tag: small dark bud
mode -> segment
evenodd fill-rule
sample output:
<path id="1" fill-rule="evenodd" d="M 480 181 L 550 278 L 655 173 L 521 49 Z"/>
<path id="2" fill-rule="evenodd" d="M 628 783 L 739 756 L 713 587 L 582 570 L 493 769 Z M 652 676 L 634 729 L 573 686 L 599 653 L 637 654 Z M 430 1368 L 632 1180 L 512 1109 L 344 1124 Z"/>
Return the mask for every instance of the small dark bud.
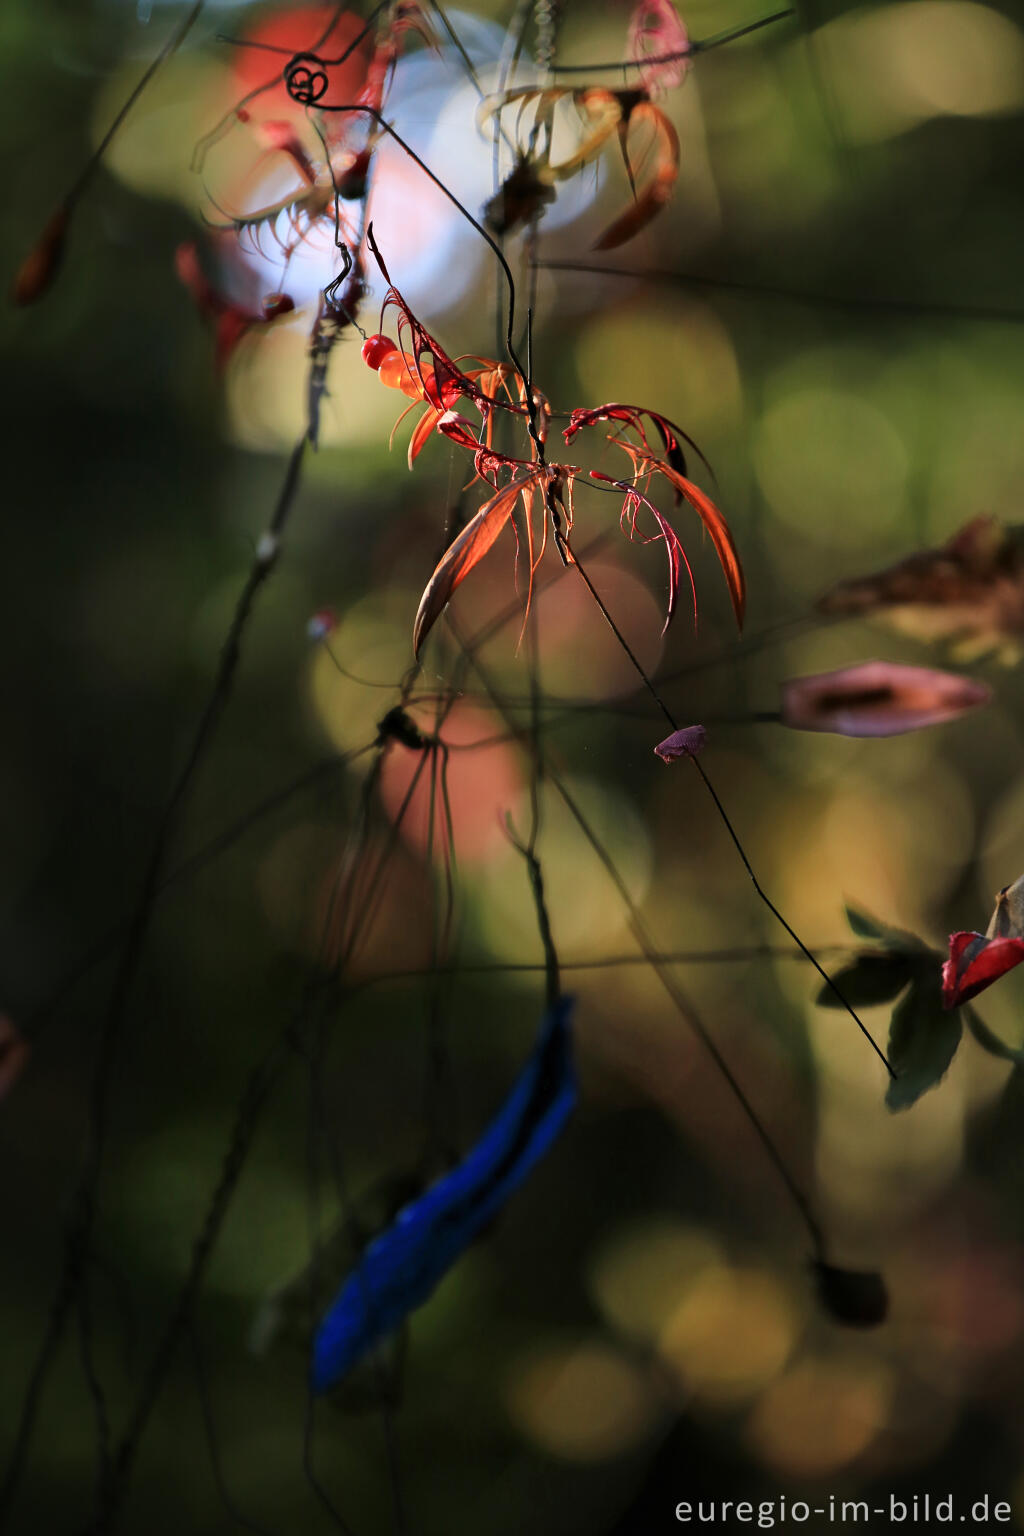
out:
<path id="1" fill-rule="evenodd" d="M 427 747 L 428 742 L 409 715 L 401 707 L 394 707 L 378 724 L 378 742 L 382 743 L 391 740 L 396 740 L 411 750 L 422 751 Z"/>
<path id="2" fill-rule="evenodd" d="M 889 1298 L 884 1279 L 880 1272 L 845 1269 L 818 1261 L 813 1264 L 819 1298 L 824 1309 L 835 1321 L 850 1327 L 875 1327 L 884 1322 L 888 1313 Z"/>

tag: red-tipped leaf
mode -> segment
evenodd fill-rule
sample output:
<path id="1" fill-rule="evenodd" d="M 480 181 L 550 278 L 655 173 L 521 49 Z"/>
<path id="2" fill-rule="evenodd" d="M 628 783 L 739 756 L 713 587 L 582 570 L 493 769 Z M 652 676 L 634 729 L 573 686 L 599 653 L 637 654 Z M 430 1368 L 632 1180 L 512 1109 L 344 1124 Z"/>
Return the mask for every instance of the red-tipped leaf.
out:
<path id="1" fill-rule="evenodd" d="M 1009 971 L 1024 961 L 1024 938 L 1014 937 L 987 938 L 975 932 L 958 932 L 951 935 L 949 958 L 943 965 L 942 980 L 943 1005 L 948 1009 L 957 1007 L 973 998 Z"/>
<path id="2" fill-rule="evenodd" d="M 738 627 L 742 628 L 745 613 L 746 591 L 745 576 L 732 535 L 724 516 L 711 499 L 694 483 L 669 465 L 660 460 L 645 458 L 645 463 L 665 476 L 697 513 L 710 537 L 723 571 Z"/>
<path id="3" fill-rule="evenodd" d="M 541 470 L 536 466 L 520 474 L 481 507 L 452 543 L 435 570 L 423 593 L 415 619 L 413 635 L 414 654 L 418 655 L 424 641 L 453 594 L 492 546 L 512 514 L 519 494 L 535 483 Z"/>
<path id="4" fill-rule="evenodd" d="M 11 292 L 12 302 L 21 306 L 33 303 L 43 296 L 56 277 L 63 256 L 70 210 L 66 204 L 61 204 L 48 221 L 36 244 L 20 265 L 13 281 Z"/>
<path id="5" fill-rule="evenodd" d="M 629 125 L 649 123 L 653 131 L 653 142 L 648 151 L 654 158 L 653 170 L 631 204 L 599 237 L 592 248 L 596 250 L 609 250 L 624 244 L 647 226 L 671 197 L 679 174 L 680 143 L 675 127 L 661 110 L 648 101 L 643 101 L 632 110 L 628 121 Z M 627 168 L 633 178 L 632 163 L 627 159 Z"/>

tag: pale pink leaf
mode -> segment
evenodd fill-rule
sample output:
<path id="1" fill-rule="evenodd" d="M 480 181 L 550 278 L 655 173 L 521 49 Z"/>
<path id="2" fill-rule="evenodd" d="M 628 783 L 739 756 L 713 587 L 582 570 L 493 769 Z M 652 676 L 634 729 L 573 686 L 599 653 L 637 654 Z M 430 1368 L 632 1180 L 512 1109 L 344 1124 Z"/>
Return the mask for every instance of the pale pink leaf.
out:
<path id="1" fill-rule="evenodd" d="M 690 63 L 688 56 L 690 46 L 688 33 L 671 0 L 639 0 L 633 11 L 629 28 L 628 51 L 631 59 L 638 62 L 649 59 L 649 63 L 641 63 L 641 78 L 645 87 L 652 95 L 675 88 L 681 84 Z"/>
<path id="2" fill-rule="evenodd" d="M 969 710 L 989 702 L 991 694 L 987 686 L 956 674 L 875 660 L 827 673 L 789 680 L 782 685 L 781 722 L 795 729 L 830 732 L 853 737 L 886 737 L 952 721 Z"/>

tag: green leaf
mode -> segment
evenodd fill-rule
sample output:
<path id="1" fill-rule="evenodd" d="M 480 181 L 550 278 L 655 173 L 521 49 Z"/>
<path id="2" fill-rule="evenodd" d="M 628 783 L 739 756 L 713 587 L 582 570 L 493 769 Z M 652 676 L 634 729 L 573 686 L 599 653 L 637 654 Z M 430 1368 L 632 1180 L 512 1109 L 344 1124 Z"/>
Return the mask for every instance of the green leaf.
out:
<path id="1" fill-rule="evenodd" d="M 890 1082 L 885 1103 L 892 1111 L 907 1108 L 942 1079 L 955 1055 L 962 1035 L 962 1023 L 959 1010 L 947 1010 L 942 1007 L 941 971 L 937 968 L 919 973 L 908 991 L 894 1009 L 890 1026 L 888 1057 L 897 1077 Z"/>
<path id="2" fill-rule="evenodd" d="M 852 931 L 860 937 L 877 940 L 884 941 L 885 930 L 876 920 L 858 909 L 846 904 L 845 909 L 847 920 Z"/>
<path id="3" fill-rule="evenodd" d="M 982 1019 L 968 1006 L 964 1006 L 962 1011 L 970 1031 L 979 1045 L 988 1053 L 1001 1059 L 1010 1061 L 1017 1065 L 1024 1065 L 1024 1048 L 1016 1048 L 1009 1045 L 992 1032 Z"/>
<path id="4" fill-rule="evenodd" d="M 832 979 L 842 998 L 826 984 L 821 988 L 815 1000 L 821 1007 L 842 1008 L 845 1001 L 854 1006 L 871 1006 L 894 999 L 912 979 L 920 962 L 889 953 L 863 953 L 856 960 L 834 975 Z"/>
<path id="5" fill-rule="evenodd" d="M 916 935 L 907 931 L 887 926 L 861 910 L 847 904 L 845 908 L 847 920 L 852 931 L 860 937 L 872 940 L 893 952 L 920 955 L 936 953 Z"/>

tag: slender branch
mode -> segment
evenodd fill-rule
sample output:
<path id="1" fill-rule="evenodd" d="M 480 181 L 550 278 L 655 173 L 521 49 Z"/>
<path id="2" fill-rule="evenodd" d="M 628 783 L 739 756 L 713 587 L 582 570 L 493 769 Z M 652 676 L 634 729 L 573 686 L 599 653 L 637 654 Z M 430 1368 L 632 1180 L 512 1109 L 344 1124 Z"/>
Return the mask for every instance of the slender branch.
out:
<path id="1" fill-rule="evenodd" d="M 797 13 L 794 9 L 788 8 L 776 12 L 751 23 L 716 34 L 707 39 L 693 41 L 684 48 L 670 52 L 608 62 L 566 66 L 552 66 L 549 72 L 555 75 L 584 75 L 597 72 L 624 71 L 684 61 L 696 55 L 707 52 L 751 34 L 780 21 L 794 17 Z"/>
<path id="2" fill-rule="evenodd" d="M 762 887 L 722 802 L 698 758 L 690 757 L 692 762 L 711 798 L 759 898 L 817 971 L 858 1027 L 893 1079 L 896 1074 L 887 1057 L 844 995 Z M 679 730 L 679 724 L 632 650 L 600 595 L 577 559 L 575 567 L 618 642 L 673 731 Z"/>
<path id="3" fill-rule="evenodd" d="M 825 1246 L 823 1232 L 807 1197 L 794 1179 L 772 1138 L 692 1004 L 669 973 L 665 959 L 656 950 L 640 914 L 613 860 L 561 778 L 548 764 L 547 777 L 578 825 L 612 881 L 626 910 L 630 927 L 645 960 L 654 970 L 676 1008 L 707 1050 L 727 1083 L 765 1150 L 806 1225 L 818 1259 L 824 1262 Z M 478 658 L 473 657 L 472 664 L 497 709 L 514 729 L 514 723 L 506 712 L 501 696 L 494 687 Z M 458 633 L 450 619 L 453 632 Z"/>
<path id="4" fill-rule="evenodd" d="M 89 181 L 101 162 L 110 144 L 136 103 L 166 60 L 181 47 L 204 8 L 205 0 L 195 0 L 193 6 L 150 64 L 117 113 L 114 119 L 65 198 L 64 205 L 69 210 L 83 193 Z"/>
<path id="5" fill-rule="evenodd" d="M 535 263 L 539 269 L 671 283 L 759 298 L 767 297 L 808 306 L 867 313 L 876 312 L 884 316 L 903 313 L 912 316 L 960 319 L 968 321 L 1024 324 L 1024 311 L 992 306 L 911 300 L 866 294 L 838 295 L 791 288 L 782 285 L 656 268 L 642 269 L 563 260 L 546 260 Z"/>
<path id="6" fill-rule="evenodd" d="M 271 1045 L 250 1074 L 239 1105 L 218 1182 L 193 1247 L 189 1267 L 140 1388 L 126 1428 L 115 1452 L 112 1468 L 93 1524 L 88 1527 L 88 1536 L 105 1536 L 116 1523 L 143 1435 L 183 1333 L 187 1330 L 207 1267 L 269 1097 L 279 1082 L 290 1055 L 288 1035 L 283 1032 Z"/>

